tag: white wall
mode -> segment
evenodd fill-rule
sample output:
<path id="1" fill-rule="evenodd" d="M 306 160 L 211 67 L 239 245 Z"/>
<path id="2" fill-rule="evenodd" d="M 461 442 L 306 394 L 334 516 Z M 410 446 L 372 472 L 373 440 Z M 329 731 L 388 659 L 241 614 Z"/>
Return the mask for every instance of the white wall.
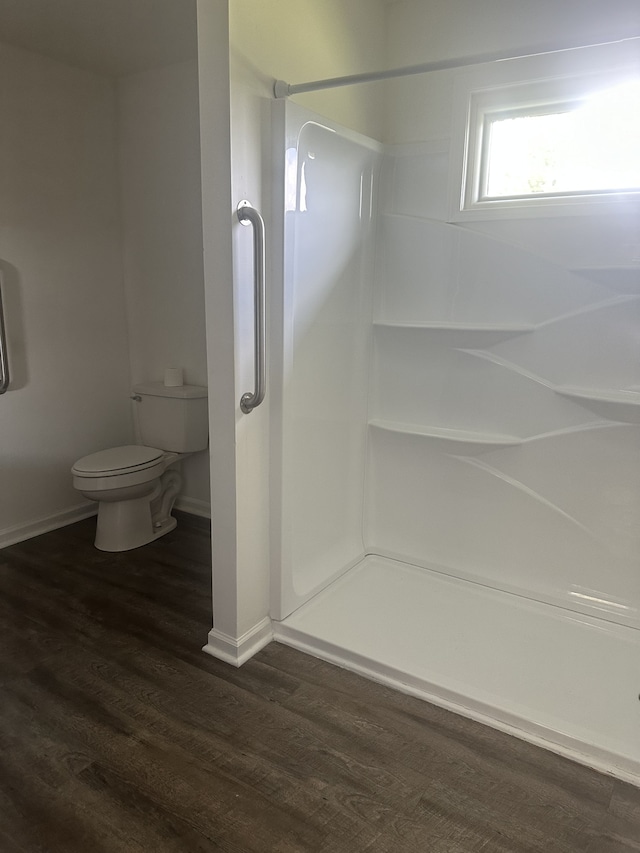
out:
<path id="1" fill-rule="evenodd" d="M 244 545 L 254 539 L 256 529 L 263 530 L 263 519 L 248 512 L 243 500 L 251 489 L 250 471 L 240 476 L 244 447 L 237 447 L 236 424 L 239 416 L 236 374 L 236 326 L 232 255 L 232 232 L 234 216 L 231 193 L 231 155 L 228 21 L 228 0 L 198 0 L 198 27 L 204 242 L 205 297 L 209 375 L 209 400 L 213 576 L 213 624 L 205 651 L 237 664 L 247 650 L 254 648 L 255 627 L 261 640 L 268 640 L 270 633 L 262 634 L 262 621 L 267 614 L 266 589 L 268 582 L 261 563 L 253 567 L 241 552 Z"/>
<path id="2" fill-rule="evenodd" d="M 410 64 L 503 49 L 507 46 L 520 47 L 541 45 L 548 42 L 565 40 L 571 44 L 587 44 L 627 37 L 637 33 L 639 11 L 635 0 L 611 0 L 605 4 L 598 0 L 528 0 L 514 4 L 512 0 L 485 0 L 480 4 L 470 0 L 397 0 L 388 5 L 388 56 L 390 65 Z"/>
<path id="3" fill-rule="evenodd" d="M 514 3 L 509 0 L 424 0 L 398 0 L 387 7 L 387 60 L 389 68 L 513 48 L 515 52 L 528 47 L 563 41 L 570 45 L 599 43 L 640 34 L 640 7 L 635 0 L 613 0 L 604 4 L 598 0 L 545 0 Z M 446 71 L 402 79 L 387 84 L 385 141 L 393 143 L 439 138 L 449 135 L 452 116 L 453 84 L 457 71 Z"/>
<path id="4" fill-rule="evenodd" d="M 202 252 L 202 226 L 198 83 L 198 70 L 196 61 L 151 70 L 119 79 L 118 84 L 118 146 L 122 208 L 124 268 L 132 382 L 161 381 L 165 366 L 184 367 L 186 383 L 206 385 L 207 379 Z M 208 455 L 202 453 L 183 462 L 184 486 L 180 500 L 185 508 L 208 514 L 209 498 Z"/>
<path id="5" fill-rule="evenodd" d="M 6 320 L 10 339 L 13 380 L 10 391 L 0 399 L 1 449 L 0 540 L 3 544 L 64 520 L 73 508 L 86 504 L 71 486 L 70 467 L 81 455 L 131 440 L 128 392 L 129 372 L 121 257 L 115 148 L 116 108 L 113 85 L 105 79 L 5 45 L 0 45 L 0 102 L 2 106 L 2 132 L 0 136 L 0 261 L 4 282 Z"/>
<path id="6" fill-rule="evenodd" d="M 262 88 L 265 97 L 271 97 L 273 79 L 282 79 L 292 84 L 380 69 L 384 61 L 385 41 L 385 13 L 382 0 L 256 0 L 246 0 L 232 5 L 231 24 L 232 58 L 249 73 Z M 383 130 L 380 88 L 375 86 L 363 85 L 295 96 L 295 101 L 350 128 L 379 139 Z"/>
<path id="7" fill-rule="evenodd" d="M 241 636 L 265 618 L 269 611 L 269 520 L 270 512 L 269 489 L 269 443 L 270 411 L 273 401 L 273 386 L 269 375 L 266 401 L 248 416 L 239 410 L 239 401 L 243 393 L 254 390 L 255 382 L 253 354 L 254 324 L 253 229 L 240 224 L 234 211 L 239 201 L 246 199 L 264 216 L 268 236 L 273 232 L 270 211 L 271 187 L 263 184 L 263 157 L 268 157 L 270 117 L 265 104 L 250 85 L 244 85 L 238 78 L 240 71 L 237 61 L 231 61 L 231 165 L 233 273 L 235 368 L 235 390 L 234 401 L 237 473 L 237 503 L 239 530 L 237 545 L 237 563 L 238 605 L 236 629 Z M 267 275 L 268 301 L 272 306 L 274 281 L 269 268 Z M 269 337 L 267 350 L 271 353 L 272 341 Z M 270 172 L 266 171 L 265 177 L 269 180 Z"/>

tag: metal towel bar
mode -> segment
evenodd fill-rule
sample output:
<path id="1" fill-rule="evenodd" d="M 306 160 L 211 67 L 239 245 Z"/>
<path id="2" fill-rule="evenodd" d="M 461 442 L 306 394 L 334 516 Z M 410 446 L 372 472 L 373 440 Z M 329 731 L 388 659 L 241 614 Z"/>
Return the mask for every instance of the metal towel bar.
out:
<path id="1" fill-rule="evenodd" d="M 2 295 L 2 285 L 0 281 L 0 394 L 4 394 L 8 389 L 10 382 L 10 377 L 7 342 L 4 318 L 4 313 Z"/>
<path id="2" fill-rule="evenodd" d="M 242 395 L 240 402 L 240 408 L 246 415 L 263 402 L 266 389 L 266 324 L 265 301 L 265 227 L 263 219 L 259 212 L 247 201 L 243 200 L 238 204 L 237 211 L 238 220 L 243 226 L 252 225 L 254 237 L 253 248 L 254 296 L 254 357 L 255 389 L 253 393 L 249 392 Z"/>

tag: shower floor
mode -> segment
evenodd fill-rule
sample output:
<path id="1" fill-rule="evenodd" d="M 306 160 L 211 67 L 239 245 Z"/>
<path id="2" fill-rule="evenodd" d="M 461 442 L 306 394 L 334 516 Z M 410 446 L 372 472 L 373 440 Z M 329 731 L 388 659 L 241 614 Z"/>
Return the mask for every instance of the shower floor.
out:
<path id="1" fill-rule="evenodd" d="M 640 631 L 568 610 L 384 558 L 369 556 L 281 623 L 275 623 L 275 637 L 279 641 L 538 744 L 640 785 Z"/>

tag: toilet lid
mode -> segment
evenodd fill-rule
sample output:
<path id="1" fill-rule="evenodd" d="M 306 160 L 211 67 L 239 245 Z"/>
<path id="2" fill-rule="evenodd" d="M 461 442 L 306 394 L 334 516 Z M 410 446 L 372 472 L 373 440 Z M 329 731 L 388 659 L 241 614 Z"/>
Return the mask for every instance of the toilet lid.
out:
<path id="1" fill-rule="evenodd" d="M 151 467 L 161 459 L 164 451 L 146 446 L 128 445 L 108 449 L 91 454 L 82 458 L 76 462 L 72 469 L 73 473 L 83 475 L 106 476 L 115 472 L 136 471 Z"/>

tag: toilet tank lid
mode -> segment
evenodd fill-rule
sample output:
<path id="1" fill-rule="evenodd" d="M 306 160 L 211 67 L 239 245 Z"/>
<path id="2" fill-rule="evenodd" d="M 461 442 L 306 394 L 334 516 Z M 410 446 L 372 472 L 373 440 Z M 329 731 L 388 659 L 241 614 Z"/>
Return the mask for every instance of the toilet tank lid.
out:
<path id="1" fill-rule="evenodd" d="M 198 385 L 165 386 L 163 382 L 148 382 L 135 385 L 132 390 L 134 394 L 184 399 L 203 398 L 208 396 L 207 387 Z"/>

